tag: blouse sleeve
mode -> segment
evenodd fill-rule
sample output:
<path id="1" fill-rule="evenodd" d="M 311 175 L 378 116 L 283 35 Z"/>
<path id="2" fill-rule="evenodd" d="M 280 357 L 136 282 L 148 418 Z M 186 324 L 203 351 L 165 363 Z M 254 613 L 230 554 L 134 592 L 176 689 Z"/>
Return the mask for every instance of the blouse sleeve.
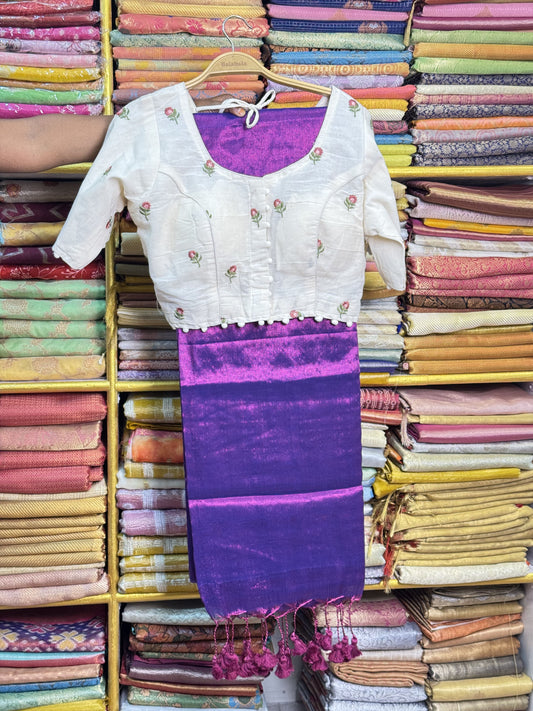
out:
<path id="1" fill-rule="evenodd" d="M 365 189 L 364 202 L 364 233 L 377 267 L 388 288 L 404 291 L 406 282 L 405 251 L 394 194 L 389 173 L 384 160 L 376 144 L 370 122 L 365 122 L 366 136 L 364 178 Z"/>
<path id="2" fill-rule="evenodd" d="M 114 220 L 114 215 L 125 207 L 124 186 L 124 177 L 129 175 L 132 167 L 131 144 L 131 131 L 129 113 L 124 117 L 120 114 L 114 117 L 107 132 L 103 145 L 83 181 L 63 227 L 53 247 L 54 255 L 61 258 L 74 269 L 82 268 L 94 259 L 106 244 L 110 236 Z"/>

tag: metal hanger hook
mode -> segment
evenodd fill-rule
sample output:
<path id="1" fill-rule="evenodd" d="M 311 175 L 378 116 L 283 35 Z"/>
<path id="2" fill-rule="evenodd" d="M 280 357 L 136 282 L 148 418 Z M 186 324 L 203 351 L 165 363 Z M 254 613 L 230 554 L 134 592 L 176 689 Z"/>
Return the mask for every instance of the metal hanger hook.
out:
<path id="1" fill-rule="evenodd" d="M 235 14 L 227 17 L 223 20 L 222 26 L 222 30 L 224 35 L 230 44 L 233 53 L 235 49 L 234 43 L 232 39 L 228 34 L 226 30 L 226 25 L 227 21 L 233 18 L 239 19 L 243 21 L 249 29 L 253 29 L 253 26 L 243 17 L 239 15 Z"/>

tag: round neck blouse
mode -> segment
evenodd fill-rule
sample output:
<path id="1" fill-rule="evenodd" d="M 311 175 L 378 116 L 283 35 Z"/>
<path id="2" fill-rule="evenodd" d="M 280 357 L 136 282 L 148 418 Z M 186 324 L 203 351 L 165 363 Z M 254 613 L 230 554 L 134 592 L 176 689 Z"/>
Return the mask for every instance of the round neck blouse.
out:
<path id="1" fill-rule="evenodd" d="M 80 268 L 95 258 L 110 237 L 115 213 L 127 206 L 143 245 L 158 301 L 171 327 L 187 330 L 234 323 L 267 322 L 310 317 L 352 324 L 358 319 L 368 249 L 389 289 L 403 290 L 405 285 L 404 249 L 390 176 L 374 139 L 368 111 L 349 96 L 333 86 L 321 127 L 308 154 L 278 170 L 261 176 L 242 174 L 219 165 L 210 154 L 194 121 L 196 108 L 184 83 L 161 89 L 131 102 L 114 117 L 101 149 L 84 180 L 53 251 L 73 268 Z M 261 130 L 261 121 L 251 130 Z"/>

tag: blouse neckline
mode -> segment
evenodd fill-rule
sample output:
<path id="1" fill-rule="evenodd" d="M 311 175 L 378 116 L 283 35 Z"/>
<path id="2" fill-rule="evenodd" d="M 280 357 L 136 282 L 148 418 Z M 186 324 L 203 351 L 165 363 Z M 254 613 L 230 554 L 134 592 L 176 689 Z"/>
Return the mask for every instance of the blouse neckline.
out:
<path id="1" fill-rule="evenodd" d="M 217 170 L 239 179 L 253 181 L 263 181 L 280 177 L 298 169 L 303 165 L 309 165 L 309 154 L 320 146 L 323 138 L 328 130 L 339 99 L 340 90 L 336 87 L 332 86 L 325 113 L 321 125 L 312 145 L 311 151 L 298 160 L 294 161 L 279 169 L 260 176 L 256 176 L 234 171 L 219 164 L 211 155 L 205 143 L 194 119 L 194 115 L 197 111 L 196 106 L 185 85 L 182 81 L 177 87 L 181 94 L 184 119 L 187 124 L 190 135 L 206 161 L 211 161 Z M 260 121 L 252 130 L 256 129 L 260 130 Z"/>

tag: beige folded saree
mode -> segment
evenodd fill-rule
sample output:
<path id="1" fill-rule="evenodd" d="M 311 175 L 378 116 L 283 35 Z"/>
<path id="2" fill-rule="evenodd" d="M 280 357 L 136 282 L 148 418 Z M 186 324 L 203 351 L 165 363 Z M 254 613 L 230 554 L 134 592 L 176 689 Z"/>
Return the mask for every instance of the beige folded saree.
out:
<path id="1" fill-rule="evenodd" d="M 469 679 L 439 682 L 427 682 L 425 688 L 429 697 L 435 701 L 454 701 L 474 699 L 488 699 L 529 694 L 533 688 L 533 682 L 527 674 L 523 674 L 473 679 Z"/>

